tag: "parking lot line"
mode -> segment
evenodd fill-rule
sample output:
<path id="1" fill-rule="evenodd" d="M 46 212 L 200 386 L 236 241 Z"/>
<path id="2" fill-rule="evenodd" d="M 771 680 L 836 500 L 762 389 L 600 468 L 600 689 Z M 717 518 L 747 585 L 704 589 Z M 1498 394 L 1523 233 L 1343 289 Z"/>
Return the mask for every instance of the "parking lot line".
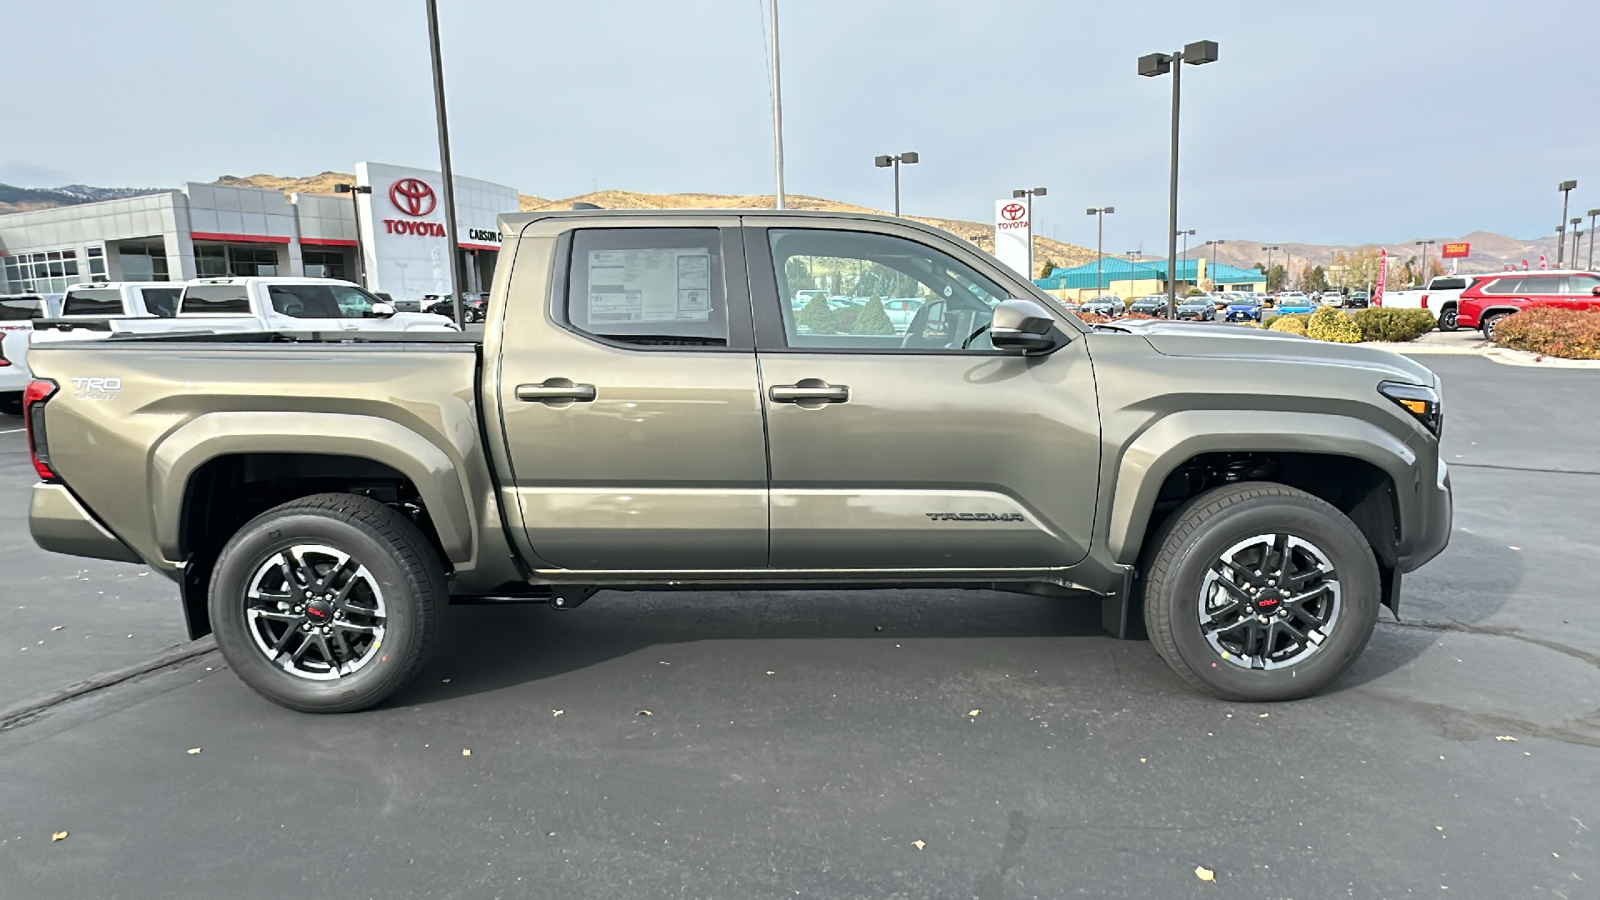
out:
<path id="1" fill-rule="evenodd" d="M 19 433 L 25 431 L 25 428 L 16 428 L 18 429 L 0 430 L 0 434 Z"/>

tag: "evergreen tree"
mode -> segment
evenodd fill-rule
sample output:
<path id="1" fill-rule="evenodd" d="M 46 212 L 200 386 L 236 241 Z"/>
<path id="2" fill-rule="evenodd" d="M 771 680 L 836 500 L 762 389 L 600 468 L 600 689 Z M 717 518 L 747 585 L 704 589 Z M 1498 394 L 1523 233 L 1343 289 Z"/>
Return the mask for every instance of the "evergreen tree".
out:
<path id="1" fill-rule="evenodd" d="M 859 335 L 893 335 L 897 332 L 883 307 L 880 297 L 874 294 L 856 317 L 852 325 L 851 333 Z"/>
<path id="2" fill-rule="evenodd" d="M 796 324 L 810 334 L 837 334 L 834 312 L 825 297 L 814 294 L 811 299 L 796 316 Z"/>

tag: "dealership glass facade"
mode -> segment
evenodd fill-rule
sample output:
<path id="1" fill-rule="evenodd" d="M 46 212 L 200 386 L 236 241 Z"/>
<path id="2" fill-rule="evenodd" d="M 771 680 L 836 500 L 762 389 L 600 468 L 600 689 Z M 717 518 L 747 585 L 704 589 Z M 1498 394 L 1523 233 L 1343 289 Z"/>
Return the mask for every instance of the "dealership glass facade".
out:
<path id="1" fill-rule="evenodd" d="M 121 263 L 122 279 L 128 281 L 169 281 L 169 269 L 164 244 L 160 242 L 123 242 L 117 248 Z"/>
<path id="2" fill-rule="evenodd" d="M 337 279 L 346 279 L 344 253 L 336 251 L 303 250 L 302 255 L 304 272 L 307 277 L 323 277 Z"/>
<path id="3" fill-rule="evenodd" d="M 4 270 L 6 290 L 13 293 L 63 293 L 68 285 L 79 281 L 79 268 L 76 252 L 71 250 L 22 254 L 4 257 Z"/>

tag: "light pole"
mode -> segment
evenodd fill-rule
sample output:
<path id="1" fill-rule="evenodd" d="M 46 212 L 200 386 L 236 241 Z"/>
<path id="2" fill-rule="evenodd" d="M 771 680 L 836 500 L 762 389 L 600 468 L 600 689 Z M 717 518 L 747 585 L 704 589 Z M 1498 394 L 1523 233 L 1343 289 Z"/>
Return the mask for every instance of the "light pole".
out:
<path id="1" fill-rule="evenodd" d="M 1150 78 L 1171 73 L 1173 89 L 1172 95 L 1171 128 L 1168 263 L 1169 268 L 1168 289 L 1168 317 L 1176 317 L 1176 282 L 1174 277 L 1177 258 L 1179 136 L 1181 64 L 1200 65 L 1216 61 L 1218 57 L 1218 44 L 1213 41 L 1201 41 L 1186 44 L 1182 50 L 1169 54 L 1155 53 L 1139 57 L 1137 70 L 1139 75 Z"/>
<path id="2" fill-rule="evenodd" d="M 364 252 L 364 247 L 361 234 L 358 195 L 363 194 L 371 194 L 372 190 L 371 185 L 358 185 L 346 183 L 334 184 L 335 193 L 350 193 L 355 224 L 356 242 L 358 283 L 364 288 L 368 287 L 365 267 Z"/>
<path id="3" fill-rule="evenodd" d="M 1225 240 L 1218 239 L 1216 240 L 1207 240 L 1206 245 L 1211 247 L 1211 269 L 1212 271 L 1210 280 L 1212 284 L 1212 291 L 1216 291 L 1216 279 L 1215 275 L 1217 246 L 1225 243 Z"/>
<path id="4" fill-rule="evenodd" d="M 1571 255 L 1573 258 L 1573 264 L 1575 268 L 1578 256 L 1578 252 L 1581 245 L 1581 229 L 1582 217 L 1576 217 L 1569 220 L 1569 224 L 1573 226 L 1572 231 L 1573 241 Z"/>
<path id="5" fill-rule="evenodd" d="M 880 168 L 893 167 L 894 199 L 894 213 L 897 217 L 901 214 L 900 191 L 900 177 L 899 168 L 902 163 L 907 165 L 919 163 L 919 154 L 915 152 L 906 152 L 896 155 L 881 155 L 874 158 L 874 165 Z"/>
<path id="6" fill-rule="evenodd" d="M 769 0 L 770 14 L 771 68 L 770 73 L 774 135 L 775 191 L 775 208 L 780 209 L 786 208 L 784 181 L 783 132 L 782 124 L 778 13 L 777 0 Z"/>
<path id="7" fill-rule="evenodd" d="M 1097 294 L 1103 290 L 1103 215 L 1108 214 L 1114 214 L 1114 207 L 1107 206 L 1099 208 L 1088 208 L 1085 214 L 1097 217 Z"/>
<path id="8" fill-rule="evenodd" d="M 1013 199 L 1026 198 L 1027 216 L 1029 226 L 1028 243 L 1028 277 L 1032 279 L 1034 255 L 1032 201 L 1035 196 L 1046 196 L 1049 192 L 1044 186 L 1030 189 L 1013 189 Z"/>
<path id="9" fill-rule="evenodd" d="M 1422 247 L 1422 259 L 1418 277 L 1420 284 L 1426 285 L 1428 277 L 1427 260 L 1428 247 L 1437 242 L 1433 239 L 1418 240 L 1413 243 Z"/>
<path id="10" fill-rule="evenodd" d="M 1183 243 L 1182 254 L 1180 258 L 1183 261 L 1187 261 L 1187 242 L 1189 237 L 1197 234 L 1195 229 L 1187 230 L 1177 232 L 1182 237 Z M 1175 284 L 1177 277 L 1182 272 L 1178 271 L 1171 272 L 1173 277 L 1169 280 Z"/>
<path id="11" fill-rule="evenodd" d="M 1600 209 L 1591 209 L 1587 213 L 1591 220 L 1589 250 L 1587 268 L 1593 271 L 1594 265 L 1594 258 L 1596 231 L 1595 232 L 1596 217 L 1600 217 Z"/>
<path id="12" fill-rule="evenodd" d="M 464 314 L 460 275 L 458 262 L 459 250 L 453 189 L 453 172 L 450 154 L 444 83 L 442 69 L 437 9 L 437 0 L 427 0 L 427 9 L 438 136 L 440 151 L 443 198 L 448 260 L 455 321 L 464 327 Z"/>
<path id="13" fill-rule="evenodd" d="M 1563 206 L 1561 219 L 1562 227 L 1557 232 L 1563 231 L 1567 218 L 1570 192 L 1576 188 L 1577 180 L 1567 180 L 1558 184 L 1558 191 L 1563 194 Z M 1558 241 L 1558 250 L 1557 269 L 1562 268 L 1564 260 L 1564 238 Z"/>
<path id="14" fill-rule="evenodd" d="M 1142 259 L 1142 251 L 1134 250 L 1136 251 L 1128 251 L 1124 254 L 1128 257 L 1129 267 L 1129 284 L 1130 298 L 1134 295 L 1137 282 L 1135 270 L 1135 264 Z"/>
<path id="15" fill-rule="evenodd" d="M 1265 246 L 1261 249 L 1268 253 L 1268 257 L 1267 268 L 1265 274 L 1267 282 L 1267 292 L 1271 293 L 1270 276 L 1272 265 L 1272 253 L 1283 248 L 1278 245 Z"/>

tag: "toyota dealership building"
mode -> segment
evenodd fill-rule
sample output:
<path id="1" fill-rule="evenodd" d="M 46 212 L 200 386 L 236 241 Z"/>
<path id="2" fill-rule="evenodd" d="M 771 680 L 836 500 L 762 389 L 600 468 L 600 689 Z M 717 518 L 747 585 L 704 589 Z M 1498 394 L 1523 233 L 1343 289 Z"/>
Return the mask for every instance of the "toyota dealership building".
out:
<path id="1" fill-rule="evenodd" d="M 449 293 L 450 282 L 444 221 L 442 175 L 434 171 L 361 161 L 355 168 L 356 193 L 321 195 L 192 182 L 179 189 L 120 199 L 0 216 L 0 293 L 59 293 L 76 281 L 173 280 L 227 276 L 284 275 L 329 277 L 357 281 L 402 301 Z M 458 248 L 466 291 L 487 290 L 501 243 L 496 217 L 519 209 L 515 188 L 457 176 L 455 184 Z"/>

